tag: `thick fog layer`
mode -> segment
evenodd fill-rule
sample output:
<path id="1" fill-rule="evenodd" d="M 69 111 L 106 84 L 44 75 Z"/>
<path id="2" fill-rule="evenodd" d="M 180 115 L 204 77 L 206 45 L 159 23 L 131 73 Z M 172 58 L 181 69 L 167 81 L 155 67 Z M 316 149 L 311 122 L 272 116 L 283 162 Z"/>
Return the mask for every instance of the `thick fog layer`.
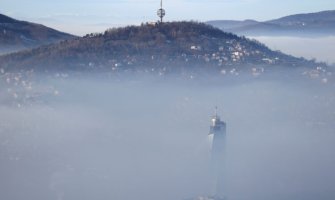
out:
<path id="1" fill-rule="evenodd" d="M 323 37 L 316 37 L 312 38 L 304 37 L 269 37 L 263 36 L 261 37 L 254 37 L 254 38 L 270 47 L 271 49 L 278 50 L 299 57 L 304 57 L 310 59 L 315 59 L 321 62 L 325 62 L 329 64 L 335 64 L 335 59 L 334 55 L 335 49 L 335 36 Z"/>
<path id="2" fill-rule="evenodd" d="M 208 140 L 210 118 L 214 111 L 214 107 L 218 105 L 220 117 L 227 123 L 226 196 L 231 200 L 247 200 L 283 199 L 288 200 L 335 199 L 335 133 L 335 103 L 334 86 L 309 80 L 288 82 L 284 81 L 254 80 L 231 84 L 206 84 L 194 82 L 184 82 L 153 80 L 119 81 L 90 77 L 75 78 L 65 75 L 57 75 L 58 78 L 45 78 L 30 82 L 25 82 L 25 87 L 29 92 L 19 90 L 17 85 L 11 85 L 7 78 L 1 85 L 0 128 L 0 199 L 9 200 L 33 199 L 38 200 L 95 200 L 116 199 L 122 200 L 141 199 L 184 199 L 208 195 L 212 191 L 209 173 L 210 147 Z"/>

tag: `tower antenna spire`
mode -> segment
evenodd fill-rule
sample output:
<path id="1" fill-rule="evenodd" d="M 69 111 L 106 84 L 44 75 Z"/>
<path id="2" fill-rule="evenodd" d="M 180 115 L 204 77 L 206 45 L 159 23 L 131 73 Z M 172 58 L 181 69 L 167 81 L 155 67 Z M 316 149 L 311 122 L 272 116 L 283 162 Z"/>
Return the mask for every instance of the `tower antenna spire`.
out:
<path id="1" fill-rule="evenodd" d="M 163 23 L 163 19 L 166 13 L 164 9 L 163 8 L 163 0 L 161 0 L 160 5 L 160 9 L 158 9 L 157 14 L 160 19 L 160 23 Z"/>

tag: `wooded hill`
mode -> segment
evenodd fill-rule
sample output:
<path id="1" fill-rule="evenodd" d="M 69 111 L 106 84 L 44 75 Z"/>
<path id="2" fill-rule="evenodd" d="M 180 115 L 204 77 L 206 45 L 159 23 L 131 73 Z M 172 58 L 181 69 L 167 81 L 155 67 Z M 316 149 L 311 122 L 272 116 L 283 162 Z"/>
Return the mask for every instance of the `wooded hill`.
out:
<path id="1" fill-rule="evenodd" d="M 81 38 L 77 38 L 63 41 L 57 44 L 53 44 L 0 57 L 0 67 L 7 70 L 20 70 L 24 69 L 45 70 L 82 70 L 86 69 L 95 70 L 103 69 L 105 70 L 122 71 L 127 70 L 142 71 L 155 70 L 163 73 L 183 69 L 189 69 L 194 70 L 199 69 L 220 71 L 234 67 L 245 68 L 258 66 L 267 67 L 274 66 L 297 67 L 315 67 L 315 62 L 287 55 L 277 51 L 273 51 L 257 41 L 237 36 L 233 34 L 224 32 L 219 29 L 207 24 L 194 22 L 169 22 L 165 23 L 150 24 L 148 23 L 138 26 L 129 26 L 121 28 L 115 28 L 107 30 L 103 33 L 89 34 Z"/>

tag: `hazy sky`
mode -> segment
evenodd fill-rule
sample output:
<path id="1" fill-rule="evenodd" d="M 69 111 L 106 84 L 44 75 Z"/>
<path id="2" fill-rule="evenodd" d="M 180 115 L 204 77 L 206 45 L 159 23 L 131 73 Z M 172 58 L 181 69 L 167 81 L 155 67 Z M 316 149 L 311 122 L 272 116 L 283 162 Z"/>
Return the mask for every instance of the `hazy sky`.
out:
<path id="1" fill-rule="evenodd" d="M 17 0 L 2 0 L 0 3 L 0 12 L 16 18 L 33 21 L 39 23 L 69 32 L 80 35 L 91 32 L 100 32 L 104 30 L 108 27 L 122 26 L 128 24 L 138 24 L 142 22 L 153 21 L 157 20 L 156 11 L 159 6 L 160 0 L 59 0 L 55 1 L 47 0 L 31 0 L 27 1 Z M 203 21 L 215 19 L 249 19 L 264 20 L 276 18 L 291 14 L 322 11 L 335 9 L 335 0 L 230 0 L 165 0 L 164 5 L 167 12 L 166 20 L 196 20 Z"/>

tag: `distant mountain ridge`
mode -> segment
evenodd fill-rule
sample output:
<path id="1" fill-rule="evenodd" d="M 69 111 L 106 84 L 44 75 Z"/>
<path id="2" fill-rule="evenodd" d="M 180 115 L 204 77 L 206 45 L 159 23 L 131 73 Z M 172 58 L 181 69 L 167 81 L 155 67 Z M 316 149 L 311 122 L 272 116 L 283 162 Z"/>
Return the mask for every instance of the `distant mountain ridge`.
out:
<path id="1" fill-rule="evenodd" d="M 0 14 L 0 53 L 7 53 L 14 52 L 20 50 L 32 48 L 61 41 L 62 40 L 71 39 L 75 37 L 75 36 L 62 32 L 47 27 L 42 25 L 24 21 L 17 20 L 2 14 Z"/>
<path id="2" fill-rule="evenodd" d="M 264 45 L 254 40 L 252 40 L 229 33 L 224 32 L 217 28 L 203 23 L 189 22 L 168 22 L 160 24 L 143 24 L 140 26 L 131 26 L 111 29 L 99 34 L 89 34 L 81 38 L 63 41 L 59 43 L 41 47 L 0 57 L 0 66 L 4 71 L 19 70 L 49 71 L 70 70 L 74 71 L 91 70 L 105 70 L 117 73 L 119 72 L 130 71 L 141 73 L 153 72 L 161 75 L 172 72 L 182 73 L 186 71 L 190 72 L 203 71 L 207 72 L 212 71 L 224 74 L 229 73 L 236 74 L 244 70 L 249 71 L 252 67 L 255 73 L 262 73 L 264 68 L 271 68 L 273 66 L 284 66 L 293 68 L 298 67 L 314 67 L 319 64 L 312 61 L 287 55 L 277 51 L 272 51 Z"/>
<path id="3" fill-rule="evenodd" d="M 280 35 L 285 36 L 314 36 L 335 35 L 335 10 L 329 10 L 315 13 L 299 14 L 292 15 L 283 17 L 278 19 L 271 20 L 263 22 L 259 22 L 254 20 L 237 21 L 227 20 L 222 20 L 208 21 L 207 23 L 215 26 L 225 31 L 235 33 L 239 35 L 262 36 Z"/>

